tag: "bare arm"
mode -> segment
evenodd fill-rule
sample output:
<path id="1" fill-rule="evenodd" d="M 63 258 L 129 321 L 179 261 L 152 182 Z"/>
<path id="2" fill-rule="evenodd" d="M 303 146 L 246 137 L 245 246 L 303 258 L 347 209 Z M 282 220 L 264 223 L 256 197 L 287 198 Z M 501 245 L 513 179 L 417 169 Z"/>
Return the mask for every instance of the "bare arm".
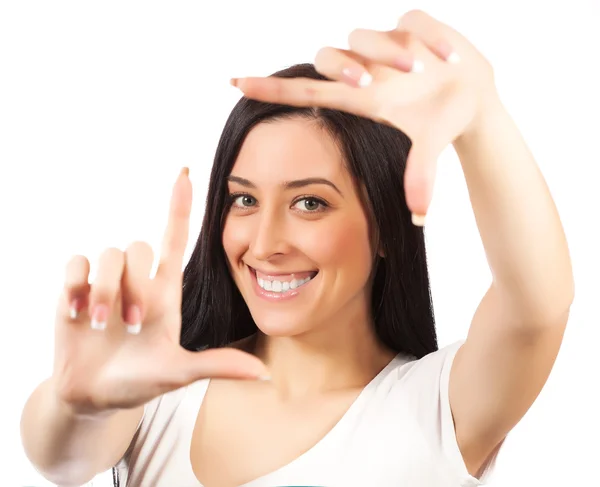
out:
<path id="1" fill-rule="evenodd" d="M 51 482 L 66 486 L 83 484 L 89 481 L 96 475 L 111 468 L 121 459 L 131 442 L 143 413 L 143 407 L 121 410 L 99 417 L 86 417 L 75 415 L 66 404 L 62 404 L 54 392 L 50 380 L 46 380 L 36 388 L 25 405 L 21 420 L 21 435 L 26 454 L 38 471 Z"/>
<path id="2" fill-rule="evenodd" d="M 425 214 L 431 198 L 437 159 L 448 143 L 452 142 L 462 164 L 476 220 L 494 280 L 475 314 L 466 342 L 457 353 L 450 375 L 449 396 L 460 450 L 470 472 L 475 474 L 497 446 L 528 410 L 546 382 L 560 347 L 574 293 L 573 274 L 566 240 L 559 217 L 545 182 L 519 131 L 497 96 L 492 67 L 465 37 L 420 10 L 403 14 L 394 33 L 356 29 L 349 37 L 350 51 L 327 47 L 319 51 L 315 63 L 318 71 L 336 82 L 265 77 L 235 79 L 235 85 L 249 98 L 272 103 L 337 109 L 392 125 L 406 134 L 413 141 L 406 164 L 404 191 L 416 225 Z M 420 58 L 426 67 L 414 75 L 398 68 L 398 59 L 403 59 L 414 68 L 414 60 Z M 348 80 L 349 69 L 358 75 L 355 81 Z"/>
<path id="3" fill-rule="evenodd" d="M 470 473 L 476 473 L 489 455 L 524 415 L 539 394 L 551 371 L 560 347 L 574 293 L 573 277 L 567 243 L 556 208 L 541 173 L 516 126 L 497 98 L 493 97 L 471 131 L 464 134 L 454 145 L 463 167 L 475 216 L 493 278 L 493 282 L 475 313 L 466 342 L 457 354 L 451 373 L 450 399 L 459 445 Z"/>
<path id="4" fill-rule="evenodd" d="M 169 220 L 163 244 L 163 254 L 154 279 L 149 279 L 154 256 L 152 248 L 145 242 L 134 242 L 124 251 L 110 247 L 100 255 L 98 270 L 93 283 L 89 283 L 90 263 L 85 256 L 74 256 L 67 266 L 64 290 L 58 305 L 55 327 L 55 350 L 52 378 L 42 383 L 32 394 L 24 408 L 21 424 L 22 441 L 28 458 L 47 479 L 62 485 L 80 485 L 118 463 L 130 444 L 143 413 L 143 405 L 162 395 L 206 378 L 257 379 L 268 374 L 265 365 L 253 355 L 229 348 L 191 352 L 180 346 L 181 322 L 182 262 L 187 240 L 192 197 L 192 189 L 187 170 L 183 168 L 174 186 Z"/>

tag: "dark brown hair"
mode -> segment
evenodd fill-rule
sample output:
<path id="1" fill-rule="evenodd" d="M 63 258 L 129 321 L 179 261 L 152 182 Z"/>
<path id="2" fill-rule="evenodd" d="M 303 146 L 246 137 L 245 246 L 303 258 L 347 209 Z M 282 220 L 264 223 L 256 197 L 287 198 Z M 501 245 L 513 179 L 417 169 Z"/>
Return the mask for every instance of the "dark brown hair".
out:
<path id="1" fill-rule="evenodd" d="M 218 145 L 210 178 L 203 224 L 192 255 L 184 271 L 183 286 L 181 345 L 190 351 L 224 346 L 255 333 L 257 329 L 248 309 L 231 276 L 222 242 L 223 225 L 228 209 L 227 180 L 247 134 L 258 123 L 296 117 L 316 120 L 333 137 L 342 151 L 346 164 L 358 187 L 365 187 L 368 206 L 378 238 L 378 247 L 385 257 L 375 259 L 373 273 L 372 308 L 375 330 L 379 339 L 392 350 L 420 358 L 438 349 L 431 299 L 423 230 L 412 225 L 403 190 L 403 176 L 407 157 L 411 144 L 410 139 L 397 129 L 340 111 L 317 108 L 302 108 L 264 103 L 242 98 L 236 105 L 227 120 Z M 299 64 L 272 75 L 287 78 L 300 77 L 327 80 L 310 64 Z M 113 468 L 113 486 L 118 487 L 120 482 L 118 469 Z"/>
<path id="2" fill-rule="evenodd" d="M 350 172 L 358 186 L 363 187 L 384 258 L 376 258 L 375 263 L 372 296 L 372 313 L 376 333 L 380 340 L 393 350 L 419 358 L 437 349 L 437 343 L 427 267 L 423 229 L 412 225 L 403 188 L 403 176 L 407 155 L 411 145 L 410 139 L 398 129 L 340 111 L 317 108 L 303 108 L 259 102 L 242 97 L 232 111 L 224 127 L 217 149 L 210 178 L 204 218 L 201 231 L 190 259 L 184 271 L 181 343 L 186 349 L 193 350 L 224 346 L 253 334 L 258 329 L 230 274 L 222 241 L 224 219 L 229 209 L 227 180 L 247 134 L 258 123 L 296 117 L 316 120 L 338 143 Z M 299 77 L 326 80 L 311 64 L 299 64 L 272 75 L 289 78 Z"/>

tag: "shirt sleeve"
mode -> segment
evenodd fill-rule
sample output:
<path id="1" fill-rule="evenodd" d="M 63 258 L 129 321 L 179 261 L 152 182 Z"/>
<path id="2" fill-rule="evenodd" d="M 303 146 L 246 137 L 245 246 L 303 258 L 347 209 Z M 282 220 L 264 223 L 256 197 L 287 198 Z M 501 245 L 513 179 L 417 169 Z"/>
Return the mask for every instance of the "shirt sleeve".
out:
<path id="1" fill-rule="evenodd" d="M 418 425 L 437 458 L 442 459 L 461 481 L 461 487 L 471 487 L 484 485 L 490 479 L 500 447 L 496 448 L 484 465 L 483 472 L 478 479 L 469 474 L 458 445 L 454 423 L 449 400 L 449 384 L 451 367 L 457 352 L 465 341 L 458 341 L 430 354 L 415 362 L 404 378 L 408 383 L 410 394 L 411 409 L 417 420 Z"/>

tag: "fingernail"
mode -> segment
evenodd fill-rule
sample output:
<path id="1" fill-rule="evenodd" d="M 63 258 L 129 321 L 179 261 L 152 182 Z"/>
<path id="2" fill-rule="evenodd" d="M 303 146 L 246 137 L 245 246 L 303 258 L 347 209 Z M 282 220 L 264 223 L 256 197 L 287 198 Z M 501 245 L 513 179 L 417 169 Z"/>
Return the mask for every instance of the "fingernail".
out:
<path id="1" fill-rule="evenodd" d="M 103 330 L 106 328 L 108 315 L 108 309 L 106 305 L 96 305 L 94 308 L 92 313 L 91 328 L 95 330 Z"/>
<path id="2" fill-rule="evenodd" d="M 447 56 L 446 61 L 451 64 L 455 64 L 459 63 L 461 59 L 459 55 L 455 52 L 453 51 Z"/>
<path id="3" fill-rule="evenodd" d="M 453 46 L 449 42 L 443 41 L 438 41 L 434 48 L 438 51 L 439 56 L 446 60 L 449 64 L 456 64 L 460 61 L 460 57 L 454 50 Z"/>
<path id="4" fill-rule="evenodd" d="M 425 67 L 423 62 L 419 60 L 415 60 L 412 66 L 411 72 L 414 73 L 419 73 L 423 72 Z"/>
<path id="5" fill-rule="evenodd" d="M 71 319 L 74 320 L 77 318 L 78 314 L 78 301 L 79 300 L 75 299 L 70 303 L 69 314 Z"/>
<path id="6" fill-rule="evenodd" d="M 414 213 L 413 212 L 411 217 L 412 219 L 412 223 L 416 226 L 423 227 L 425 223 L 425 215 L 419 215 Z"/>
<path id="7" fill-rule="evenodd" d="M 373 78 L 372 78 L 371 74 L 365 71 L 361 76 L 357 84 L 361 87 L 365 87 L 369 86 L 372 82 Z"/>
<path id="8" fill-rule="evenodd" d="M 344 68 L 342 71 L 342 77 L 344 81 L 351 85 L 361 87 L 366 87 L 370 85 L 373 79 L 370 73 L 369 73 L 361 67 L 354 66 L 352 67 Z"/>
<path id="9" fill-rule="evenodd" d="M 140 332 L 142 327 L 141 320 L 142 317 L 140 308 L 136 305 L 131 305 L 127 311 L 126 320 L 127 325 L 126 329 L 127 333 L 134 335 L 138 335 Z"/>
<path id="10" fill-rule="evenodd" d="M 239 79 L 237 78 L 231 78 L 230 80 L 230 84 L 235 87 L 237 87 Z"/>
<path id="11" fill-rule="evenodd" d="M 257 377 L 257 380 L 262 381 L 271 381 L 272 379 L 273 378 L 269 375 L 261 375 Z"/>
<path id="12" fill-rule="evenodd" d="M 136 323 L 138 324 L 128 325 L 127 325 L 126 329 L 127 333 L 131 334 L 132 335 L 137 335 L 141 332 L 142 324 L 140 323 Z"/>
<path id="13" fill-rule="evenodd" d="M 189 176 L 189 168 L 187 167 L 183 167 L 181 170 L 181 174 L 184 174 L 185 176 Z"/>
<path id="14" fill-rule="evenodd" d="M 395 67 L 405 72 L 411 72 L 413 69 L 414 64 L 415 60 L 410 57 L 404 56 L 400 56 L 395 59 L 393 63 Z"/>

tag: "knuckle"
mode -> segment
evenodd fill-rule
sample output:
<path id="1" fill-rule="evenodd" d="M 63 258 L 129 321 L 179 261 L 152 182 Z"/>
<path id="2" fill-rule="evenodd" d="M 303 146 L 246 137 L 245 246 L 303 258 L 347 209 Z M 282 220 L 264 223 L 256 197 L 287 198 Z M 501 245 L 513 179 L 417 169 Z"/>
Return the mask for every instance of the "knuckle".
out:
<path id="1" fill-rule="evenodd" d="M 100 283 L 92 286 L 92 289 L 90 298 L 92 305 L 101 304 L 111 305 L 120 291 L 120 287 L 106 283 Z"/>
<path id="2" fill-rule="evenodd" d="M 120 279 L 125 262 L 125 254 L 119 249 L 112 247 L 103 251 L 99 257 L 96 281 L 100 282 L 109 281 L 116 281 Z"/>
<path id="3" fill-rule="evenodd" d="M 149 277 L 154 258 L 154 254 L 150 245 L 144 242 L 133 242 L 127 249 L 125 253 L 125 263 L 123 275 L 123 280 L 128 286 L 133 281 L 138 281 Z"/>
<path id="4" fill-rule="evenodd" d="M 277 103 L 284 103 L 286 93 L 285 89 L 284 84 L 281 80 L 274 80 L 275 82 L 273 84 L 274 90 L 274 98 Z M 170 246 L 171 245 L 172 246 L 174 242 L 174 238 L 171 238 Z"/>
<path id="5" fill-rule="evenodd" d="M 107 281 L 120 279 L 125 262 L 125 255 L 121 250 L 114 248 L 108 248 L 102 252 L 98 260 L 98 265 L 96 281 Z"/>
<path id="6" fill-rule="evenodd" d="M 124 308 L 126 308 L 131 305 L 135 305 L 142 306 L 145 300 L 144 298 L 146 289 L 142 286 L 134 282 L 129 281 L 126 285 L 123 285 L 121 292 L 121 297 Z"/>
<path id="7" fill-rule="evenodd" d="M 90 268 L 89 260 L 85 257 L 80 255 L 76 255 L 71 258 L 67 264 L 65 270 L 65 287 L 69 288 L 76 287 L 87 284 L 87 278 Z"/>
<path id="8" fill-rule="evenodd" d="M 349 33 L 348 38 L 348 42 L 351 46 L 362 40 L 366 32 L 365 29 L 359 28 L 355 28 Z"/>
<path id="9" fill-rule="evenodd" d="M 404 31 L 393 31 L 392 34 L 392 38 L 395 43 L 402 51 L 407 50 L 417 42 L 417 39 L 411 33 Z"/>
<path id="10" fill-rule="evenodd" d="M 313 86 L 309 85 L 303 88 L 303 94 L 304 94 L 303 98 L 312 106 L 318 105 L 319 103 L 319 92 Z"/>
<path id="11" fill-rule="evenodd" d="M 78 268 L 89 263 L 88 259 L 85 256 L 77 254 L 77 255 L 72 256 L 69 260 L 67 264 L 67 268 L 69 268 L 73 267 Z"/>
<path id="12" fill-rule="evenodd" d="M 411 9 L 402 16 L 402 22 L 406 21 L 409 22 L 418 21 L 422 19 L 428 15 L 422 10 L 420 9 Z"/>
<path id="13" fill-rule="evenodd" d="M 317 53 L 314 61 L 315 69 L 324 76 L 330 79 L 337 79 L 345 66 L 344 63 L 344 57 L 340 55 L 339 51 L 331 47 L 322 47 Z"/>
<path id="14" fill-rule="evenodd" d="M 100 256 L 100 260 L 103 261 L 117 262 L 124 259 L 124 253 L 119 249 L 115 247 L 109 247 L 102 252 Z"/>
<path id="15" fill-rule="evenodd" d="M 137 254 L 145 256 L 153 255 L 153 250 L 151 246 L 147 242 L 141 241 L 133 241 L 127 248 L 125 252 L 126 255 Z"/>
<path id="16" fill-rule="evenodd" d="M 319 71 L 327 67 L 328 61 L 331 56 L 331 47 L 321 47 L 317 52 L 314 60 L 315 68 Z"/>

